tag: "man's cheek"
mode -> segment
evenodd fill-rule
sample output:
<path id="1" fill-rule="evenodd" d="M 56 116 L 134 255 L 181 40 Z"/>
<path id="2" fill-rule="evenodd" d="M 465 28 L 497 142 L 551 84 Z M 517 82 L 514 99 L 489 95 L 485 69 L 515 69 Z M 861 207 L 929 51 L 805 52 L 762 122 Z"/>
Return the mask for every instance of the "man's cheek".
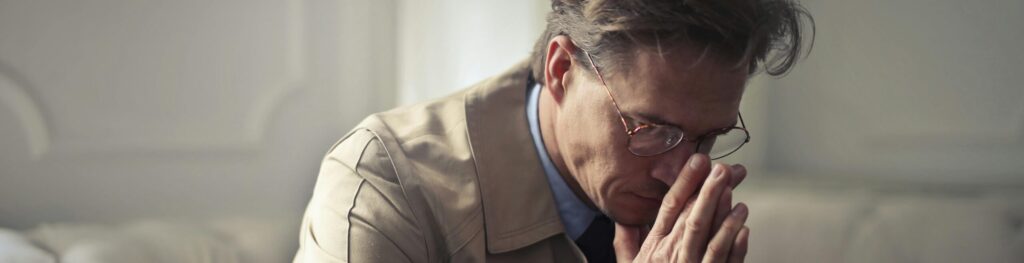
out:
<path id="1" fill-rule="evenodd" d="M 674 183 L 678 176 L 683 162 L 658 162 L 653 165 L 653 169 L 651 171 L 651 176 L 660 181 L 670 186 Z"/>

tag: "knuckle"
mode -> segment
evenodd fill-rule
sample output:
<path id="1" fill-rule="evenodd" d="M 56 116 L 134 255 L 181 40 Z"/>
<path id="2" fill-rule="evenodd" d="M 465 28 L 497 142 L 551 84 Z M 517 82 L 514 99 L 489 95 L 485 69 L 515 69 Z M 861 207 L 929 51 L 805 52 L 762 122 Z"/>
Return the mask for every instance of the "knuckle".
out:
<path id="1" fill-rule="evenodd" d="M 684 207 L 680 213 L 680 216 L 686 218 L 690 217 L 690 215 L 693 210 L 694 202 L 691 200 L 684 205 Z"/>
<path id="2" fill-rule="evenodd" d="M 719 245 L 713 245 L 708 247 L 706 252 L 707 256 L 711 258 L 711 259 L 722 258 L 725 256 L 725 248 L 724 248 Z"/>
<path id="3" fill-rule="evenodd" d="M 665 209 L 671 211 L 680 211 L 685 208 L 685 204 L 684 200 L 680 200 L 683 198 L 672 196 L 674 197 L 667 197 L 663 199 L 662 205 L 663 209 Z"/>
<path id="4" fill-rule="evenodd" d="M 694 232 L 700 231 L 702 229 L 707 227 L 707 223 L 703 220 L 696 217 L 691 217 L 685 221 L 685 226 L 689 231 Z"/>

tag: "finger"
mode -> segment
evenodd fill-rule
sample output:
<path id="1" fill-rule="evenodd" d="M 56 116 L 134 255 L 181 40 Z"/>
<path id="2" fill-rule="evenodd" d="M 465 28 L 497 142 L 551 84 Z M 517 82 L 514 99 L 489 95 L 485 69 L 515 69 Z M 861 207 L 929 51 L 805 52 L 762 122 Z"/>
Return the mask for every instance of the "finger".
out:
<path id="1" fill-rule="evenodd" d="M 731 187 L 725 187 L 723 191 L 720 199 L 715 210 L 715 215 L 710 233 L 716 233 L 720 228 L 729 215 L 732 208 L 732 192 Z"/>
<path id="2" fill-rule="evenodd" d="M 739 184 L 743 182 L 747 175 L 747 170 L 744 165 L 738 164 L 734 164 L 730 166 L 731 170 L 730 185 L 733 189 L 737 188 Z"/>
<path id="3" fill-rule="evenodd" d="M 677 220 L 673 230 L 669 235 L 682 235 L 682 248 L 686 252 L 688 262 L 698 262 L 709 237 L 710 228 L 715 211 L 722 192 L 727 183 L 727 179 L 729 175 L 729 170 L 724 164 L 715 164 L 713 170 L 702 188 L 691 212 L 688 217 Z"/>
<path id="4" fill-rule="evenodd" d="M 639 251 L 641 243 L 641 230 L 639 227 L 627 226 L 616 223 L 615 234 L 613 245 L 615 254 L 618 262 L 632 262 Z"/>
<path id="5" fill-rule="evenodd" d="M 748 213 L 747 207 L 741 203 L 736 205 L 736 208 L 732 210 L 725 222 L 723 223 L 722 228 L 715 233 L 707 248 L 704 259 L 704 263 L 724 263 L 729 257 L 735 241 L 738 234 L 743 227 Z"/>
<path id="6" fill-rule="evenodd" d="M 673 226 L 690 198 L 705 180 L 710 169 L 709 160 L 707 156 L 703 154 L 693 154 L 690 159 L 663 199 L 658 215 L 652 228 L 650 234 L 657 236 L 664 236 L 671 232 Z"/>
<path id="7" fill-rule="evenodd" d="M 732 248 L 730 254 L 728 262 L 731 263 L 740 263 L 744 262 L 745 256 L 747 255 L 749 240 L 749 233 L 750 231 L 748 227 L 744 226 L 738 233 L 736 237 Z"/>
<path id="8" fill-rule="evenodd" d="M 680 213 L 679 218 L 687 218 L 690 213 L 697 198 L 697 192 L 689 197 L 686 203 L 682 212 Z"/>

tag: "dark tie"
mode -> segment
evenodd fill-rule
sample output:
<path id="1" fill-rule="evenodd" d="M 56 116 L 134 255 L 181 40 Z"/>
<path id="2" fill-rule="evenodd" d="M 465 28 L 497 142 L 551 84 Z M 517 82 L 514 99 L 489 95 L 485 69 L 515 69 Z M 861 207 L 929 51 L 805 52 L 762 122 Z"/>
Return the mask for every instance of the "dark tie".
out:
<path id="1" fill-rule="evenodd" d="M 598 215 L 591 223 L 585 231 L 575 242 L 590 263 L 596 263 L 615 262 L 615 257 L 613 245 L 613 241 L 615 232 L 615 228 L 614 224 L 610 219 L 603 215 Z"/>

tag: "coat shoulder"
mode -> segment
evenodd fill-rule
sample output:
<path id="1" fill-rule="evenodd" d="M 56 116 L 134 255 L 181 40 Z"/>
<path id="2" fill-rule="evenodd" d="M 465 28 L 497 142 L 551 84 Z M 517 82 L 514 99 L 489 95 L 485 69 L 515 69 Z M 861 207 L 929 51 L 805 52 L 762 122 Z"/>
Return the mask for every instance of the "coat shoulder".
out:
<path id="1" fill-rule="evenodd" d="M 357 125 L 352 136 L 373 135 L 366 139 L 359 138 L 353 145 L 359 145 L 365 141 L 378 144 L 369 151 L 364 151 L 357 165 L 380 172 L 373 173 L 382 182 L 400 187 L 401 193 L 423 233 L 432 257 L 445 259 L 483 245 L 484 230 L 481 201 L 474 160 L 466 127 L 463 91 L 441 99 L 399 108 L 371 115 Z M 331 155 L 347 155 L 333 148 Z"/>

